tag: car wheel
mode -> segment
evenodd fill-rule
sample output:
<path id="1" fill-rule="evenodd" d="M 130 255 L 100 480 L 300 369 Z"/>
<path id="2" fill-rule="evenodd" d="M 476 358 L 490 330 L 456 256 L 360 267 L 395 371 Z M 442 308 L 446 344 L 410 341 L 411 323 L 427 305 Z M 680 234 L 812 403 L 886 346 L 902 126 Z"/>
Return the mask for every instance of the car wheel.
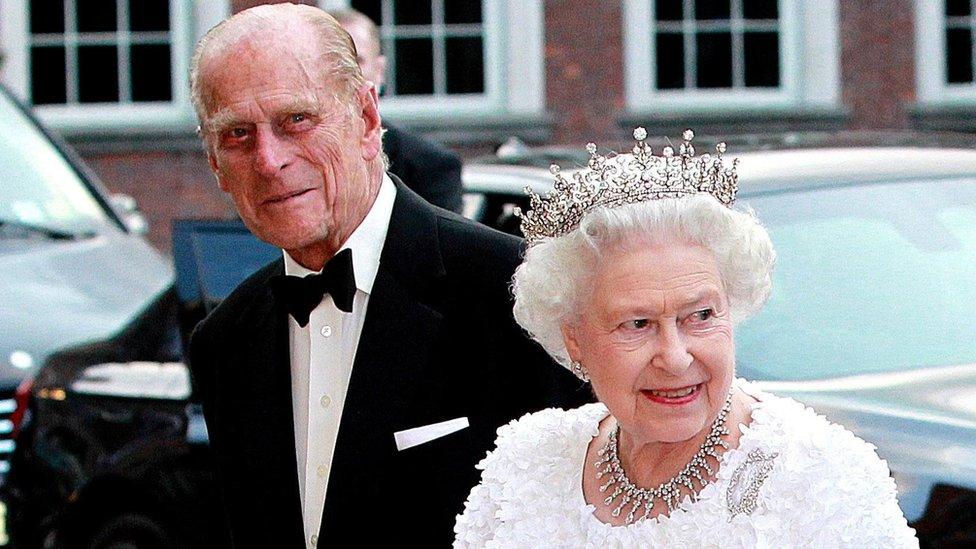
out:
<path id="1" fill-rule="evenodd" d="M 126 512 L 112 517 L 105 521 L 96 529 L 87 545 L 87 549 L 168 549 L 186 546 L 173 538 L 162 523 L 144 514 Z"/>

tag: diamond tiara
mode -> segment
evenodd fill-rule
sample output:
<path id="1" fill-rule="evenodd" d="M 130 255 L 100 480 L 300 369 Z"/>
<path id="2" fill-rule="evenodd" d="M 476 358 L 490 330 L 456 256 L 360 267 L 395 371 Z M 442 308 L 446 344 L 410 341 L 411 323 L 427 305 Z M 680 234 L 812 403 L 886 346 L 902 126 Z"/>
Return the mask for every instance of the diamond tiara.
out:
<path id="1" fill-rule="evenodd" d="M 571 180 L 566 178 L 555 163 L 549 167 L 555 179 L 553 189 L 543 197 L 526 187 L 525 192 L 530 196 L 530 210 L 524 213 L 517 207 L 514 213 L 522 219 L 521 228 L 529 244 L 564 235 L 575 229 L 588 212 L 598 207 L 612 207 L 665 198 L 676 198 L 699 193 L 710 194 L 723 204 L 730 207 L 734 202 L 738 188 L 737 159 L 727 168 L 721 156 L 726 150 L 726 143 L 718 143 L 715 156 L 706 153 L 696 157 L 693 144 L 694 132 L 689 129 L 683 132 L 683 140 L 676 155 L 671 146 L 664 147 L 661 156 L 653 156 L 651 148 L 646 142 L 647 131 L 639 126 L 633 133 L 636 142 L 631 154 L 598 154 L 595 143 L 587 143 L 586 150 L 591 154 L 587 167 L 573 173 Z"/>

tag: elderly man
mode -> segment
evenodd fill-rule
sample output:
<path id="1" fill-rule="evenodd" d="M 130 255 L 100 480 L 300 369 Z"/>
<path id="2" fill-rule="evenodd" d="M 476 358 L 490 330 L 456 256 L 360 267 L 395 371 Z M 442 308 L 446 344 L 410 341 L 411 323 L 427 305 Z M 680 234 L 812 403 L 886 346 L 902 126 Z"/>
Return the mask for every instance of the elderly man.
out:
<path id="1" fill-rule="evenodd" d="M 375 87 L 362 77 L 351 39 L 332 17 L 307 5 L 275 4 L 245 10 L 213 29 L 199 43 L 192 65 L 192 90 L 210 163 L 220 188 L 231 195 L 244 222 L 256 236 L 283 249 L 283 256 L 246 280 L 199 326 L 191 341 L 189 357 L 196 388 L 202 400 L 232 535 L 237 546 L 292 547 L 364 541 L 384 545 L 418 543 L 422 548 L 449 544 L 455 517 L 478 476 L 474 466 L 490 447 L 497 427 L 528 411 L 552 405 L 573 405 L 589 396 L 525 337 L 513 320 L 508 285 L 521 253 L 521 242 L 429 205 L 396 179 L 385 174 Z"/>
<path id="2" fill-rule="evenodd" d="M 396 126 L 384 119 L 383 149 L 389 160 L 389 171 L 402 178 L 409 188 L 433 204 L 452 211 L 461 212 L 462 206 L 461 160 L 454 153 L 437 144 Z M 329 11 L 350 35 L 355 45 L 358 59 L 364 78 L 373 82 L 378 92 L 383 89 L 384 77 L 386 69 L 386 58 L 381 52 L 379 32 L 374 22 L 367 15 L 352 9 Z"/>

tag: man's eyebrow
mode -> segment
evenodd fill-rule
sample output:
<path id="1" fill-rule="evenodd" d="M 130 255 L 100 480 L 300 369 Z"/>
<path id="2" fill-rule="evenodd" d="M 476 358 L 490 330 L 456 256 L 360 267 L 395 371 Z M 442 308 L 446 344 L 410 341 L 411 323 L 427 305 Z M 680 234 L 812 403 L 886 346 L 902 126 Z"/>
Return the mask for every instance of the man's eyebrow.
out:
<path id="1" fill-rule="evenodd" d="M 316 102 L 303 98 L 295 98 L 282 106 L 279 111 L 286 114 L 299 113 L 306 113 L 316 115 L 320 112 L 320 108 Z"/>
<path id="2" fill-rule="evenodd" d="M 243 120 L 234 113 L 227 110 L 221 110 L 214 114 L 208 121 L 206 125 L 207 129 L 214 133 L 219 133 L 227 128 L 238 125 L 243 123 Z"/>

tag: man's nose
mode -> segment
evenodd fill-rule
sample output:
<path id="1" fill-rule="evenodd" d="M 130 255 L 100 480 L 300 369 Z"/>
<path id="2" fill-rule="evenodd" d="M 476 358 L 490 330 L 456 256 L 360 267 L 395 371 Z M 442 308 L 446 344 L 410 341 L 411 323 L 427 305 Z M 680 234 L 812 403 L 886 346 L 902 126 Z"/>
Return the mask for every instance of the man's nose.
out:
<path id="1" fill-rule="evenodd" d="M 290 164 L 291 160 L 290 144 L 269 126 L 258 125 L 256 129 L 254 155 L 254 167 L 257 172 L 264 177 L 269 178 L 275 177 Z"/>
<path id="2" fill-rule="evenodd" d="M 652 359 L 652 365 L 674 375 L 678 375 L 684 372 L 693 362 L 693 357 L 688 351 L 687 345 L 676 324 L 664 321 L 659 328 L 657 336 L 657 348 Z"/>

